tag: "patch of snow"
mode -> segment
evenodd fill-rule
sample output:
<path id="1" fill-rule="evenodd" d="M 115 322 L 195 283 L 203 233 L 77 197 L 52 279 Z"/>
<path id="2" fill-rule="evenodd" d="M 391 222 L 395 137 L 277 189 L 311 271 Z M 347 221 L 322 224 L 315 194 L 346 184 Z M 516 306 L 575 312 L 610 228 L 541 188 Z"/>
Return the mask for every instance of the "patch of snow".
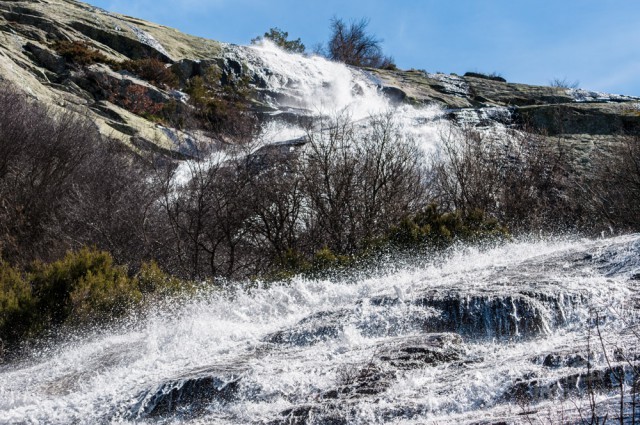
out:
<path id="1" fill-rule="evenodd" d="M 170 57 L 168 53 L 160 43 L 151 35 L 132 24 L 126 23 L 126 24 L 134 33 L 140 42 L 153 48 L 164 55 Z"/>
<path id="2" fill-rule="evenodd" d="M 172 90 L 170 93 L 171 96 L 178 101 L 184 104 L 187 104 L 190 98 L 190 96 L 186 93 L 179 90 Z"/>
<path id="3" fill-rule="evenodd" d="M 134 25 L 127 22 L 122 21 L 120 17 L 104 9 L 97 7 L 92 6 L 91 10 L 105 15 L 115 19 L 121 22 L 129 28 L 136 36 L 140 42 L 153 48 L 164 55 L 170 58 L 170 56 L 163 46 L 153 36 Z M 123 30 L 121 27 L 115 24 L 114 30 L 119 32 Z"/>
<path id="4" fill-rule="evenodd" d="M 436 80 L 440 82 L 444 88 L 446 93 L 456 96 L 461 97 L 468 97 L 469 91 L 469 86 L 467 82 L 461 77 L 454 75 L 445 74 L 439 73 L 426 73 L 427 77 Z"/>
<path id="5" fill-rule="evenodd" d="M 611 94 L 581 89 L 567 89 L 566 91 L 567 95 L 571 96 L 577 102 L 582 102 L 586 103 L 591 102 L 624 102 L 636 100 L 640 99 L 637 97 L 614 94 Z"/>
<path id="6" fill-rule="evenodd" d="M 481 127 L 488 126 L 492 127 L 498 125 L 509 125 L 513 120 L 513 109 L 506 107 L 486 107 L 484 108 L 469 108 L 452 110 L 451 112 L 454 117 L 456 122 L 464 127 L 472 126 L 473 127 Z"/>

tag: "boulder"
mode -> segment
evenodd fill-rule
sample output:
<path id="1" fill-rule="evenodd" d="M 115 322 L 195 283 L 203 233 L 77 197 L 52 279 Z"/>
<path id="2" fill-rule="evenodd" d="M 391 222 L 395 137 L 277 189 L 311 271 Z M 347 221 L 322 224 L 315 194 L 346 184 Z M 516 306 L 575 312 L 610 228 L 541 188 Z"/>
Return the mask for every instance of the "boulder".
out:
<path id="1" fill-rule="evenodd" d="M 445 363 L 449 363 L 462 360 L 465 353 L 462 344 L 463 340 L 459 335 L 452 333 L 436 333 L 400 338 L 394 338 L 391 342 L 381 349 L 381 353 L 378 357 L 380 361 L 396 369 L 408 370 L 421 368 Z"/>
<path id="2" fill-rule="evenodd" d="M 610 390 L 617 387 L 617 376 L 624 376 L 624 366 L 614 366 L 611 368 L 600 368 L 591 370 L 590 373 L 584 372 L 571 372 L 556 378 L 547 378 L 532 376 L 528 376 L 517 380 L 502 396 L 501 400 L 516 402 L 537 402 L 558 397 L 567 397 L 582 394 L 590 389 L 596 393 Z"/>
<path id="3" fill-rule="evenodd" d="M 183 417 L 196 417 L 204 413 L 207 407 L 213 403 L 226 403 L 232 401 L 236 395 L 243 375 L 246 371 L 237 367 L 220 368 L 214 367 L 197 370 L 161 383 L 156 387 L 141 392 L 134 405 L 130 407 L 128 415 L 129 419 L 141 419 L 178 414 Z"/>
<path id="4" fill-rule="evenodd" d="M 305 318 L 289 329 L 285 329 L 271 334 L 264 338 L 264 341 L 275 344 L 279 344 L 303 346 L 313 345 L 336 337 L 342 332 L 343 328 L 344 318 L 348 316 L 348 311 L 344 310 L 336 311 L 323 311 Z"/>

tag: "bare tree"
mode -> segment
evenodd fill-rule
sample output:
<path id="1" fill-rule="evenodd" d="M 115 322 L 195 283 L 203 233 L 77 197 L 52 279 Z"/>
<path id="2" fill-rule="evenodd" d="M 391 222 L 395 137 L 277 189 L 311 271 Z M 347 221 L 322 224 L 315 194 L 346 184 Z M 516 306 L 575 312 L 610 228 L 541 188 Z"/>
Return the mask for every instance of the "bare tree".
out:
<path id="1" fill-rule="evenodd" d="M 350 65 L 365 67 L 382 68 L 394 68 L 393 59 L 383 55 L 381 45 L 382 41 L 373 35 L 367 33 L 366 29 L 369 23 L 369 19 L 362 19 L 358 21 L 352 21 L 348 24 L 341 19 L 334 17 L 331 21 L 331 30 L 332 34 L 328 46 L 328 52 L 331 59 L 343 62 Z"/>
<path id="2" fill-rule="evenodd" d="M 549 81 L 549 85 L 550 87 L 566 89 L 577 89 L 581 83 L 577 80 L 573 81 L 568 80 L 565 76 L 565 78 L 555 78 Z"/>
<path id="3" fill-rule="evenodd" d="M 608 149 L 602 149 L 593 156 L 593 174 L 585 177 L 585 192 L 594 213 L 606 222 L 608 226 L 622 230 L 640 230 L 640 216 L 638 212 L 640 208 L 640 137 L 619 136 L 613 142 Z"/>
<path id="4" fill-rule="evenodd" d="M 309 140 L 304 169 L 304 188 L 309 207 L 309 227 L 314 246 L 320 247 L 324 245 L 339 253 L 353 252 L 372 239 L 379 236 L 407 215 L 418 210 L 424 200 L 423 164 L 421 152 L 413 140 L 402 135 L 398 127 L 394 124 L 392 113 L 381 116 L 373 117 L 363 123 L 355 123 L 347 116 L 339 116 L 331 122 L 320 123 L 321 131 L 310 131 L 307 136 Z"/>
<path id="5" fill-rule="evenodd" d="M 254 215 L 251 221 L 251 238 L 255 251 L 261 253 L 260 257 L 268 262 L 264 268 L 281 265 L 285 262 L 285 257 L 292 252 L 296 252 L 301 249 L 301 236 L 304 231 L 302 218 L 304 209 L 303 173 L 298 155 L 284 154 L 275 153 L 267 157 L 268 164 L 266 168 L 255 174 L 250 181 L 251 187 L 251 200 L 254 210 Z"/>
<path id="6" fill-rule="evenodd" d="M 523 131 L 513 131 L 503 135 L 490 134 L 472 129 L 452 129 L 442 136 L 439 150 L 431 157 L 432 187 L 434 196 L 444 210 L 459 211 L 465 216 L 475 211 L 482 211 L 510 226 L 512 230 L 525 231 L 536 229 L 550 229 L 579 223 L 582 214 L 578 200 L 572 198 L 574 188 L 566 176 L 570 173 L 568 160 L 560 143 L 555 144 L 553 139 Z"/>
<path id="7" fill-rule="evenodd" d="M 245 155 L 233 153 L 223 149 L 211 152 L 206 150 L 191 150 L 198 154 L 193 159 L 172 167 L 160 169 L 158 175 L 162 188 L 163 206 L 172 232 L 175 249 L 174 263 L 180 274 L 191 279 L 196 279 L 235 276 L 245 265 L 240 247 L 244 244 L 252 205 L 248 197 L 250 190 L 249 182 L 251 175 Z"/>
<path id="8" fill-rule="evenodd" d="M 64 206 L 66 212 L 63 233 L 74 247 L 94 245 L 111 253 L 118 263 L 132 265 L 136 267 L 146 260 L 157 257 L 164 243 L 163 231 L 166 226 L 158 202 L 160 191 L 151 178 L 152 172 L 149 158 L 144 158 L 134 154 L 120 141 L 106 140 L 95 148 L 88 160 L 82 164 L 78 174 L 82 178 L 74 184 Z"/>
<path id="9" fill-rule="evenodd" d="M 51 259 L 63 253 L 68 247 L 61 235 L 61 224 L 65 219 L 66 211 L 64 207 L 75 183 L 82 180 L 79 173 L 101 139 L 94 125 L 88 120 L 82 119 L 69 112 L 63 113 L 28 100 L 26 96 L 5 85 L 0 90 L 0 104 L 11 106 L 0 108 L 0 248 L 4 259 L 17 264 L 24 264 L 34 259 Z"/>
<path id="10" fill-rule="evenodd" d="M 499 153 L 499 140 L 470 129 L 459 129 L 452 127 L 445 133 L 441 134 L 439 149 L 431 157 L 431 168 L 433 175 L 432 190 L 442 207 L 451 211 L 460 211 L 465 215 L 474 210 L 490 211 L 494 210 L 497 202 L 496 195 L 499 183 L 500 170 Z"/>

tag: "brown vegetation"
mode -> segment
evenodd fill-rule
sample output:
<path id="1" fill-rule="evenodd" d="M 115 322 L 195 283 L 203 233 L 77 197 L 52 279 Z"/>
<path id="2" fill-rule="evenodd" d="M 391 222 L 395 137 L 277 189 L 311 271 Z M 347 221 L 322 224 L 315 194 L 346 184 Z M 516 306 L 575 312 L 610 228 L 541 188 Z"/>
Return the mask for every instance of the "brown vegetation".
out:
<path id="1" fill-rule="evenodd" d="M 620 230 L 639 230 L 640 151 L 637 138 L 622 138 L 610 148 L 610 155 L 594 158 L 591 174 L 578 178 L 562 145 L 551 145 L 548 138 L 517 131 L 499 139 L 477 130 L 464 130 L 443 135 L 439 152 L 426 161 L 416 143 L 399 130 L 391 113 L 355 123 L 344 115 L 310 124 L 304 149 L 294 145 L 252 151 L 250 143 L 258 122 L 243 106 L 231 106 L 222 117 L 217 108 L 240 101 L 242 85 L 220 98 L 221 89 L 214 80 L 198 77 L 189 83 L 196 118 L 208 123 L 213 138 L 189 141 L 190 161 L 177 161 L 158 155 L 143 156 L 100 136 L 91 122 L 38 104 L 6 86 L 0 90 L 0 103 L 13 107 L 0 109 L 0 260 L 0 332 L 3 340 L 14 340 L 76 319 L 83 323 L 127 312 L 150 295 L 185 286 L 162 273 L 163 269 L 180 278 L 202 280 L 311 273 L 376 258 L 377 253 L 428 246 L 443 249 L 458 240 L 474 241 L 505 236 L 507 226 L 514 232 L 567 230 L 599 231 L 610 226 Z M 57 280 L 65 267 L 75 271 L 76 260 L 92 272 Z M 106 252 L 83 250 L 87 245 Z"/>
<path id="2" fill-rule="evenodd" d="M 156 58 L 144 58 L 146 59 L 127 60 L 117 65 L 116 69 L 129 71 L 144 80 L 158 87 L 170 89 L 175 88 L 180 84 L 177 76 L 173 71 L 171 66 Z"/>
<path id="3" fill-rule="evenodd" d="M 469 129 L 454 130 L 442 136 L 440 150 L 431 159 L 431 168 L 433 173 L 432 188 L 433 194 L 439 205 L 450 211 L 460 211 L 467 214 L 473 211 L 481 211 L 497 219 L 514 231 L 519 232 L 536 229 L 555 230 L 580 227 L 584 218 L 582 206 L 573 199 L 566 196 L 572 184 L 568 179 L 571 163 L 561 144 L 553 145 L 548 138 L 528 132 L 514 131 L 505 137 Z"/>
<path id="4" fill-rule="evenodd" d="M 640 138 L 619 136 L 611 147 L 610 153 L 595 157 L 593 161 L 594 172 L 592 176 L 587 176 L 583 181 L 583 188 L 586 196 L 590 198 L 595 214 L 609 226 L 621 230 L 639 231 L 640 227 Z"/>
<path id="5" fill-rule="evenodd" d="M 83 66 L 90 65 L 96 63 L 115 64 L 115 62 L 107 57 L 96 49 L 92 48 L 88 42 L 80 41 L 70 41 L 64 40 L 62 41 L 58 41 L 53 44 L 53 48 L 66 60 L 71 63 Z"/>

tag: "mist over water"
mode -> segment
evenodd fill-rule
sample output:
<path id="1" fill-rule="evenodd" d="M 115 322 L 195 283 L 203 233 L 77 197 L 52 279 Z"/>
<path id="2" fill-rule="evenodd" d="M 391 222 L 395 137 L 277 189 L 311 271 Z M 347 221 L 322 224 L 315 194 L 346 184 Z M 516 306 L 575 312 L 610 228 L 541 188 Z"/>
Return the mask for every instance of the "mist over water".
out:
<path id="1" fill-rule="evenodd" d="M 83 333 L 30 354 L 27 359 L 0 367 L 0 423 L 92 424 L 99 423 L 245 423 L 268 424 L 303 423 L 449 423 L 542 421 L 547 412 L 578 422 L 578 408 L 585 405 L 584 375 L 591 369 L 611 370 L 604 352 L 613 353 L 614 346 L 635 356 L 639 342 L 630 330 L 637 329 L 638 290 L 640 271 L 640 234 L 592 240 L 574 238 L 512 242 L 496 247 L 456 247 L 439 256 L 420 255 L 400 263 L 390 261 L 365 274 L 315 280 L 300 278 L 268 284 L 231 284 L 225 288 L 204 288 L 191 298 L 165 303 L 144 314 L 97 333 Z M 449 128 L 442 109 L 394 104 L 381 93 L 375 80 L 365 72 L 319 58 L 287 54 L 269 45 L 248 48 L 230 47 L 229 56 L 241 59 L 263 83 L 260 90 L 274 117 L 289 113 L 317 118 L 346 110 L 356 121 L 393 109 L 399 126 L 426 150 L 436 145 L 440 132 Z M 304 128 L 286 121 L 271 122 L 262 137 L 269 142 L 290 140 L 304 135 Z M 603 384 L 606 389 L 595 396 L 603 413 L 613 405 L 615 390 Z M 604 318 L 600 327 L 602 346 L 594 348 L 594 313 Z M 627 357 L 611 360 L 619 367 Z"/>
<path id="2" fill-rule="evenodd" d="M 445 111 L 436 105 L 416 107 L 395 101 L 384 94 L 377 79 L 368 71 L 328 60 L 322 57 L 287 53 L 268 41 L 263 41 L 260 45 L 248 47 L 228 46 L 225 56 L 236 60 L 248 69 L 244 71 L 253 76 L 253 83 L 261 100 L 272 108 L 270 121 L 265 124 L 261 137 L 266 143 L 283 142 L 303 137 L 308 129 L 288 119 L 278 119 L 292 116 L 305 117 L 318 122 L 321 127 L 337 117 L 346 117 L 355 122 L 361 122 L 365 125 L 368 118 L 391 113 L 396 125 L 408 136 L 413 137 L 425 152 L 430 152 L 434 147 L 441 133 L 449 129 L 449 121 L 445 119 Z"/>
<path id="3" fill-rule="evenodd" d="M 165 306 L 128 325 L 96 337 L 83 337 L 35 356 L 30 360 L 4 366 L 0 373 L 0 423 L 84 423 L 123 422 L 264 423 L 282 418 L 282 413 L 297 406 L 314 406 L 319 421 L 323 412 L 339 411 L 351 423 L 422 423 L 427 419 L 445 423 L 481 417 L 517 417 L 518 405 L 504 400 L 515 383 L 533 375 L 550 384 L 568 373 L 566 369 L 543 366 L 546 356 L 570 352 L 586 356 L 587 322 L 593 308 L 608 318 L 603 330 L 608 340 L 622 341 L 620 336 L 636 318 L 629 302 L 637 289 L 637 281 L 628 279 L 640 271 L 640 235 L 610 239 L 511 243 L 494 249 L 459 248 L 440 261 L 428 262 L 421 260 L 386 274 L 382 265 L 376 277 L 352 277 L 349 281 L 295 279 L 261 288 L 205 290 L 188 302 Z M 438 329 L 437 321 L 447 314 L 440 300 L 455 298 L 458 293 L 463 301 L 457 307 L 478 315 L 477 322 L 447 322 L 462 338 L 456 360 L 396 370 L 382 359 L 381 354 Z M 152 398 L 197 378 L 217 376 L 220 386 L 237 381 L 232 398 L 213 397 L 209 400 L 190 400 L 161 416 L 152 415 Z M 341 385 L 347 375 L 371 363 L 394 372 L 394 379 L 374 397 L 364 395 L 341 398 L 336 408 L 323 399 L 323 395 Z M 514 328 L 503 327 L 497 322 L 526 313 L 531 316 L 513 320 Z M 482 301 L 491 305 L 495 299 L 506 309 L 481 307 Z M 524 296 L 534 307 L 529 309 L 516 305 Z M 273 338 L 284 330 L 291 338 Z M 595 355 L 594 364 L 602 366 L 603 359 Z M 585 369 L 577 366 L 568 372 Z"/>

